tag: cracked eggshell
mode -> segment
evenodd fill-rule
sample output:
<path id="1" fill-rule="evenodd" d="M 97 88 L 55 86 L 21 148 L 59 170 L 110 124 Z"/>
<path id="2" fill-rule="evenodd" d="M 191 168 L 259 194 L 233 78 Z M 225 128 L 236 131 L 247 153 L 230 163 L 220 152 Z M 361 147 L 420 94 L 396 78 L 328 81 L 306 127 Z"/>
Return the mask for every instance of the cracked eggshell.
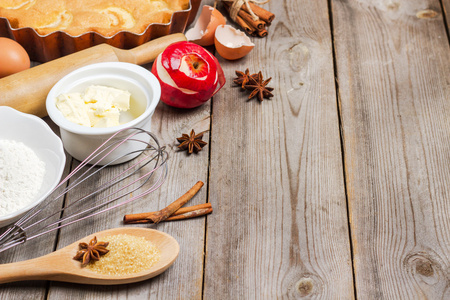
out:
<path id="1" fill-rule="evenodd" d="M 220 25 L 225 25 L 226 21 L 225 17 L 216 9 L 208 5 L 204 5 L 200 14 L 200 15 L 193 28 L 189 29 L 185 34 L 188 41 L 195 43 L 201 46 L 209 46 L 214 44 L 214 36 L 216 28 Z"/>
<path id="2" fill-rule="evenodd" d="M 217 27 L 215 34 L 215 47 L 218 53 L 224 58 L 228 60 L 236 60 L 241 58 L 248 54 L 255 46 L 251 41 L 249 37 L 242 31 L 236 29 L 229 25 L 221 25 Z"/>

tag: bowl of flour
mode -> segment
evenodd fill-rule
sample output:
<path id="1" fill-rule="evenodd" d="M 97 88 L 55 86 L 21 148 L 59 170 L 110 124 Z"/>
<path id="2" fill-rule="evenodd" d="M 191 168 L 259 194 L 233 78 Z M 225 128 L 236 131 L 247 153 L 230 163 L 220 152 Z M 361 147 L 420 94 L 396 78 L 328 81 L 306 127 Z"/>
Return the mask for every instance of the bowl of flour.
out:
<path id="1" fill-rule="evenodd" d="M 64 169 L 66 158 L 61 140 L 42 119 L 32 115 L 26 114 L 5 106 L 0 106 L 0 228 L 16 221 L 28 211 L 43 201 L 59 183 Z"/>

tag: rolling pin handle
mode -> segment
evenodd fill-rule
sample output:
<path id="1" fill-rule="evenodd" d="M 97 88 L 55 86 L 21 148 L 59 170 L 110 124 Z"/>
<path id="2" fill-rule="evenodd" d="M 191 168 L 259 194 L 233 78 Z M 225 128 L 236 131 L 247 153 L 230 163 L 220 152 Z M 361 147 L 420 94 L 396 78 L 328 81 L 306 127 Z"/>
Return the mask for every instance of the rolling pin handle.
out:
<path id="1" fill-rule="evenodd" d="M 184 34 L 180 33 L 177 33 L 165 36 L 152 40 L 139 46 L 129 50 L 125 50 L 114 48 L 114 52 L 115 52 L 119 61 L 132 63 L 140 65 L 146 64 L 154 61 L 159 54 L 164 51 L 166 47 L 173 43 L 187 40 Z"/>

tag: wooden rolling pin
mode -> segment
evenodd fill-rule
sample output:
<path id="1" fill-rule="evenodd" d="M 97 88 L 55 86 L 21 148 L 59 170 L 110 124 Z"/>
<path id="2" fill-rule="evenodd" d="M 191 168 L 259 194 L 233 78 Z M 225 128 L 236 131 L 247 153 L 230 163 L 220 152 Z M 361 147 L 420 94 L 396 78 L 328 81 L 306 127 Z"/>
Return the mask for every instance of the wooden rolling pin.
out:
<path id="1" fill-rule="evenodd" d="M 103 62 L 127 62 L 141 65 L 151 62 L 169 45 L 175 42 L 187 40 L 183 33 L 177 33 L 159 38 L 148 42 L 135 48 L 128 50 L 119 49 L 106 44 L 101 44 L 54 60 L 0 79 L 0 106 L 9 106 L 22 112 L 32 114 L 41 117 L 47 116 L 45 105 L 47 95 L 54 84 L 64 76 L 80 67 L 94 63 Z"/>

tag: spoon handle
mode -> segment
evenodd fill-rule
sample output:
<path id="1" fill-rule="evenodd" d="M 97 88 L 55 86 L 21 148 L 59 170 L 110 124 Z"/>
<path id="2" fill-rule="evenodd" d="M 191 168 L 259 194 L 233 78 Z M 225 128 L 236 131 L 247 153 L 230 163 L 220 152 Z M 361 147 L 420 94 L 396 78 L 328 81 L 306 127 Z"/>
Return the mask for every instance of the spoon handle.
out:
<path id="1" fill-rule="evenodd" d="M 51 262 L 42 257 L 38 258 L 19 262 L 6 264 L 0 264 L 0 284 L 5 283 L 26 280 L 50 280 L 56 276 L 57 276 L 59 272 L 52 268 Z"/>

